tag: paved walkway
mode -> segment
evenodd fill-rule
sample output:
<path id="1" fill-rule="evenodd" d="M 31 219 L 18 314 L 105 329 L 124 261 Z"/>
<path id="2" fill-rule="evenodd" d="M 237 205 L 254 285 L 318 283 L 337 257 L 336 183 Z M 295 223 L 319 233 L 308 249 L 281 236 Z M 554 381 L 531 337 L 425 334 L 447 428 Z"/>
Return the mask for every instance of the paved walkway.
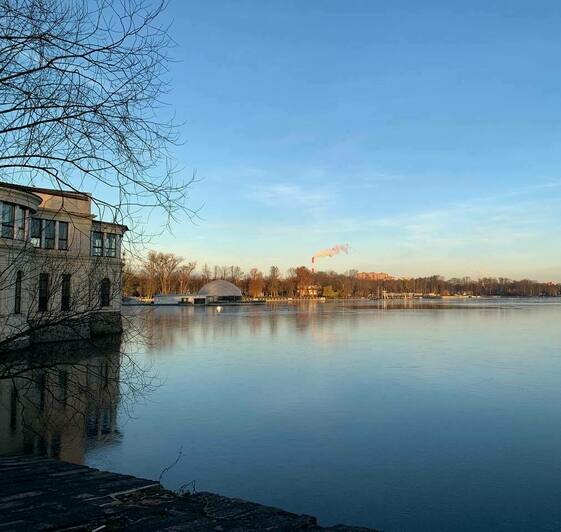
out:
<path id="1" fill-rule="evenodd" d="M 369 529 L 343 526 L 321 528 L 314 517 L 295 514 L 258 504 L 204 492 L 180 496 L 164 489 L 155 481 L 101 471 L 84 466 L 76 465 L 45 458 L 26 456 L 0 457 L 0 530 L 50 530 L 107 531 L 112 530 L 163 531 L 249 531 L 260 530 L 283 531 L 299 530 L 364 531 Z"/>

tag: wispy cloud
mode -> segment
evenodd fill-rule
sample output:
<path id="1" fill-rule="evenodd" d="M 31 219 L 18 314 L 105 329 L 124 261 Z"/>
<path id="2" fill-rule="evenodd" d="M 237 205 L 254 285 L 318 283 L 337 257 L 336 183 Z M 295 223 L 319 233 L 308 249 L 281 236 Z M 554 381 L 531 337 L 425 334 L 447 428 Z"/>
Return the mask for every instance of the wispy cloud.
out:
<path id="1" fill-rule="evenodd" d="M 333 196 L 333 192 L 329 189 L 325 187 L 319 187 L 309 186 L 305 187 L 290 183 L 281 182 L 265 185 L 255 185 L 251 187 L 248 193 L 248 198 L 264 203 L 271 206 L 276 206 L 280 205 L 284 207 L 288 206 L 301 207 L 315 207 L 319 205 L 325 205 L 332 202 Z"/>
<path id="2" fill-rule="evenodd" d="M 489 194 L 446 203 L 440 207 L 429 209 L 419 205 L 417 210 L 404 211 L 396 201 L 394 213 L 388 208 L 352 211 L 341 203 L 340 194 L 346 183 L 309 186 L 285 181 L 254 185 L 245 189 L 243 196 L 268 207 L 258 223 L 242 217 L 222 223 L 203 224 L 212 234 L 211 240 L 229 241 L 233 235 L 242 234 L 264 253 L 277 253 L 276 261 L 290 266 L 305 256 L 308 248 L 313 251 L 317 245 L 328 245 L 339 240 L 349 242 L 354 250 L 347 262 L 356 261 L 363 268 L 385 268 L 403 274 L 415 274 L 436 271 L 440 273 L 503 273 L 513 276 L 536 275 L 538 268 L 550 268 L 561 262 L 561 223 L 557 214 L 561 209 L 561 181 L 545 180 L 540 183 L 511 188 L 499 195 Z M 269 217 L 268 211 L 282 214 Z"/>

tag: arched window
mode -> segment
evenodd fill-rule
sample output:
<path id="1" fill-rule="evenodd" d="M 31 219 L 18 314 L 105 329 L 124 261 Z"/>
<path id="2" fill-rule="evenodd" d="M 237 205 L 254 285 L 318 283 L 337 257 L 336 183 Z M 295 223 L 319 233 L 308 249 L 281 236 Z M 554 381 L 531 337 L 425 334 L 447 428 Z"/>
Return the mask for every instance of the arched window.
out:
<path id="1" fill-rule="evenodd" d="M 110 306 L 111 295 L 110 294 L 111 286 L 111 282 L 108 278 L 104 278 L 101 282 L 100 291 L 100 303 L 101 307 L 105 307 Z"/>

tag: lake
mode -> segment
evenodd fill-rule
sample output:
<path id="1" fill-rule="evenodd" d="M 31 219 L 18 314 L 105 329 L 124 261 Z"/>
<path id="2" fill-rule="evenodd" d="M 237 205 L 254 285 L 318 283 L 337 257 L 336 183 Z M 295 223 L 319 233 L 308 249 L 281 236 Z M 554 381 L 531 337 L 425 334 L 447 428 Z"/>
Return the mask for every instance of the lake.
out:
<path id="1" fill-rule="evenodd" d="M 143 385 L 113 392 L 112 408 L 96 413 L 75 459 L 91 466 L 151 478 L 161 477 L 164 486 L 217 492 L 317 516 L 324 526 L 341 522 L 389 530 L 560 530 L 561 522 L 561 300 L 476 299 L 397 303 L 338 303 L 211 308 L 126 308 L 129 329 L 143 332 L 130 334 L 123 347 L 136 367 L 148 376 Z"/>

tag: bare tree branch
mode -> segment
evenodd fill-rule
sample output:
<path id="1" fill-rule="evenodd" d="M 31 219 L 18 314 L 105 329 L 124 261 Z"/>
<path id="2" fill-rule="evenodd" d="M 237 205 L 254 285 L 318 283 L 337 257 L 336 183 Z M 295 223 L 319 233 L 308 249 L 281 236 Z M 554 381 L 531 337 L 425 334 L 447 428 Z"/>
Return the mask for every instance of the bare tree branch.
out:
<path id="1" fill-rule="evenodd" d="M 186 206 L 187 189 L 196 180 L 194 175 L 186 179 L 180 179 L 170 149 L 179 142 L 178 127 L 163 98 L 169 89 L 168 81 L 170 37 L 160 21 L 166 2 L 147 3 L 141 0 L 122 0 L 114 3 L 104 0 L 0 0 L 0 169 L 3 180 L 26 185 L 40 185 L 77 191 L 94 188 L 94 204 L 112 221 L 128 225 L 131 230 L 128 236 L 134 243 L 144 243 L 149 236 L 139 222 L 139 210 L 156 209 L 163 211 L 168 223 L 181 215 L 196 216 L 196 211 Z"/>

